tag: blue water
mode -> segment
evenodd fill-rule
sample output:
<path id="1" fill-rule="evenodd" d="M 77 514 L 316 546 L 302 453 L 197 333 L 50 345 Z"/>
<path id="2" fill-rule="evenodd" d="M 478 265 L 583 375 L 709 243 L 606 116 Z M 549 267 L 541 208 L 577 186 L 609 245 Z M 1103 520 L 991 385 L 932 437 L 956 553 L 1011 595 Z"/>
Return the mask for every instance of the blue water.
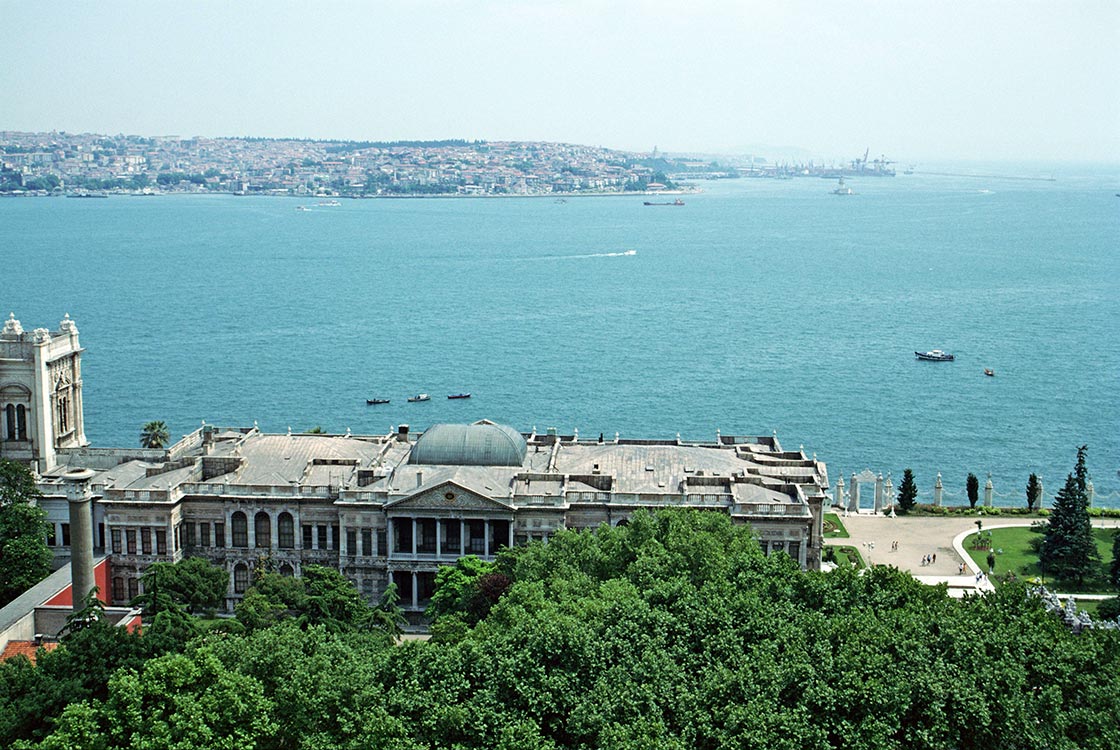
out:
<path id="1" fill-rule="evenodd" d="M 923 498 L 940 470 L 949 500 L 962 500 L 966 474 L 992 472 L 998 503 L 1021 505 L 1028 474 L 1038 471 L 1051 495 L 1073 466 L 1076 446 L 1086 442 L 1099 504 L 1120 506 L 1120 206 L 1118 173 L 1068 167 L 1053 183 L 913 175 L 851 181 L 856 197 L 831 196 L 832 182 L 814 179 L 709 183 L 683 207 L 645 207 L 635 198 L 377 200 L 319 208 L 310 200 L 221 196 L 112 197 L 106 200 L 18 199 L 0 201 L 0 309 L 15 311 L 25 327 L 52 326 L 68 311 L 82 330 L 87 435 L 95 445 L 135 445 L 141 423 L 162 418 L 179 435 L 206 421 L 280 431 L 321 425 L 329 431 L 384 432 L 404 421 L 419 429 L 436 422 L 490 418 L 519 428 L 658 438 L 777 433 L 784 446 L 815 452 L 836 472 L 915 470 Z M 955 363 L 918 363 L 912 352 L 937 347 L 956 353 Z M 407 404 L 407 395 L 431 392 L 429 403 Z M 445 394 L 472 391 L 471 400 L 448 402 Z M 371 396 L 392 398 L 390 405 L 366 407 Z"/>

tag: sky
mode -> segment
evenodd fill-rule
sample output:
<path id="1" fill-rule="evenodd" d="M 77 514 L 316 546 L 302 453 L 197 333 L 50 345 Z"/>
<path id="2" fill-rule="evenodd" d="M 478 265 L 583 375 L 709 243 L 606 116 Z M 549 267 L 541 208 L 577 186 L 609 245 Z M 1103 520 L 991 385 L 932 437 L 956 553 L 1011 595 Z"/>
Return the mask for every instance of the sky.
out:
<path id="1" fill-rule="evenodd" d="M 1120 162 L 1120 1 L 779 0 L 605 0 L 412 0 L 392 2 L 35 2 L 0 0 L 5 53 L 0 72 L 0 130 L 92 132 L 112 134 L 293 137 L 380 140 L 449 138 L 558 141 L 632 150 L 725 154 L 787 151 L 824 158 L 886 155 L 901 161 L 940 159 Z"/>

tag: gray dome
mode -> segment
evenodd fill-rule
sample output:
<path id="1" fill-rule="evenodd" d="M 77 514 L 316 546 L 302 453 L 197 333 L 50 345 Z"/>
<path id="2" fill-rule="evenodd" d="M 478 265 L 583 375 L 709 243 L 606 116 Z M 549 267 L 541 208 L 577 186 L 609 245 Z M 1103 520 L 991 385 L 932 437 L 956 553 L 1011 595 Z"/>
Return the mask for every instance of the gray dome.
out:
<path id="1" fill-rule="evenodd" d="M 425 431 L 412 448 L 409 459 L 409 464 L 434 465 L 483 466 L 522 466 L 527 452 L 526 440 L 512 427 L 482 422 L 473 424 L 437 424 Z"/>

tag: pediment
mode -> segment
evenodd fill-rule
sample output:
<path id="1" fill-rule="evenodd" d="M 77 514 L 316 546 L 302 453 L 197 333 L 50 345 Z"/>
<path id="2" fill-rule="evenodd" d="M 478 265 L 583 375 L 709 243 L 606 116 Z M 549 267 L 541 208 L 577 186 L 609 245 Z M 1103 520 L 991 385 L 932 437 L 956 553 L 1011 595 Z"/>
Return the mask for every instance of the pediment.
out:
<path id="1" fill-rule="evenodd" d="M 491 511 L 509 513 L 514 509 L 506 503 L 473 491 L 454 482 L 445 482 L 432 487 L 424 488 L 414 494 L 386 504 L 386 511 L 414 511 L 418 510 L 451 512 L 466 511 Z"/>

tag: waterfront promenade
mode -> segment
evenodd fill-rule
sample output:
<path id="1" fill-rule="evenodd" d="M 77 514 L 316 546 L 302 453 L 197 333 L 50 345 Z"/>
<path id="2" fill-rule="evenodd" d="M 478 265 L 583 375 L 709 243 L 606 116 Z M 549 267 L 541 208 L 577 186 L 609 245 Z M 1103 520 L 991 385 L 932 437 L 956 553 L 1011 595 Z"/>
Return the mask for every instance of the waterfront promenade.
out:
<path id="1" fill-rule="evenodd" d="M 964 537 L 976 531 L 976 520 L 984 520 L 984 530 L 1006 527 L 1030 526 L 1038 518 L 1019 518 L 963 516 L 899 516 L 894 518 L 868 513 L 860 513 L 840 517 L 851 538 L 825 539 L 825 545 L 855 546 L 869 564 L 890 565 L 909 572 L 924 583 L 946 582 L 954 593 L 985 591 L 993 588 L 986 578 L 977 582 L 975 576 L 977 572 L 963 545 Z M 1092 519 L 1094 528 L 1120 528 L 1120 518 Z M 921 561 L 925 555 L 936 555 L 936 562 L 924 566 Z M 961 561 L 966 564 L 965 575 L 958 574 Z M 1104 598 L 1079 594 L 1077 598 Z M 893 542 L 898 542 L 897 550 L 893 549 Z"/>

